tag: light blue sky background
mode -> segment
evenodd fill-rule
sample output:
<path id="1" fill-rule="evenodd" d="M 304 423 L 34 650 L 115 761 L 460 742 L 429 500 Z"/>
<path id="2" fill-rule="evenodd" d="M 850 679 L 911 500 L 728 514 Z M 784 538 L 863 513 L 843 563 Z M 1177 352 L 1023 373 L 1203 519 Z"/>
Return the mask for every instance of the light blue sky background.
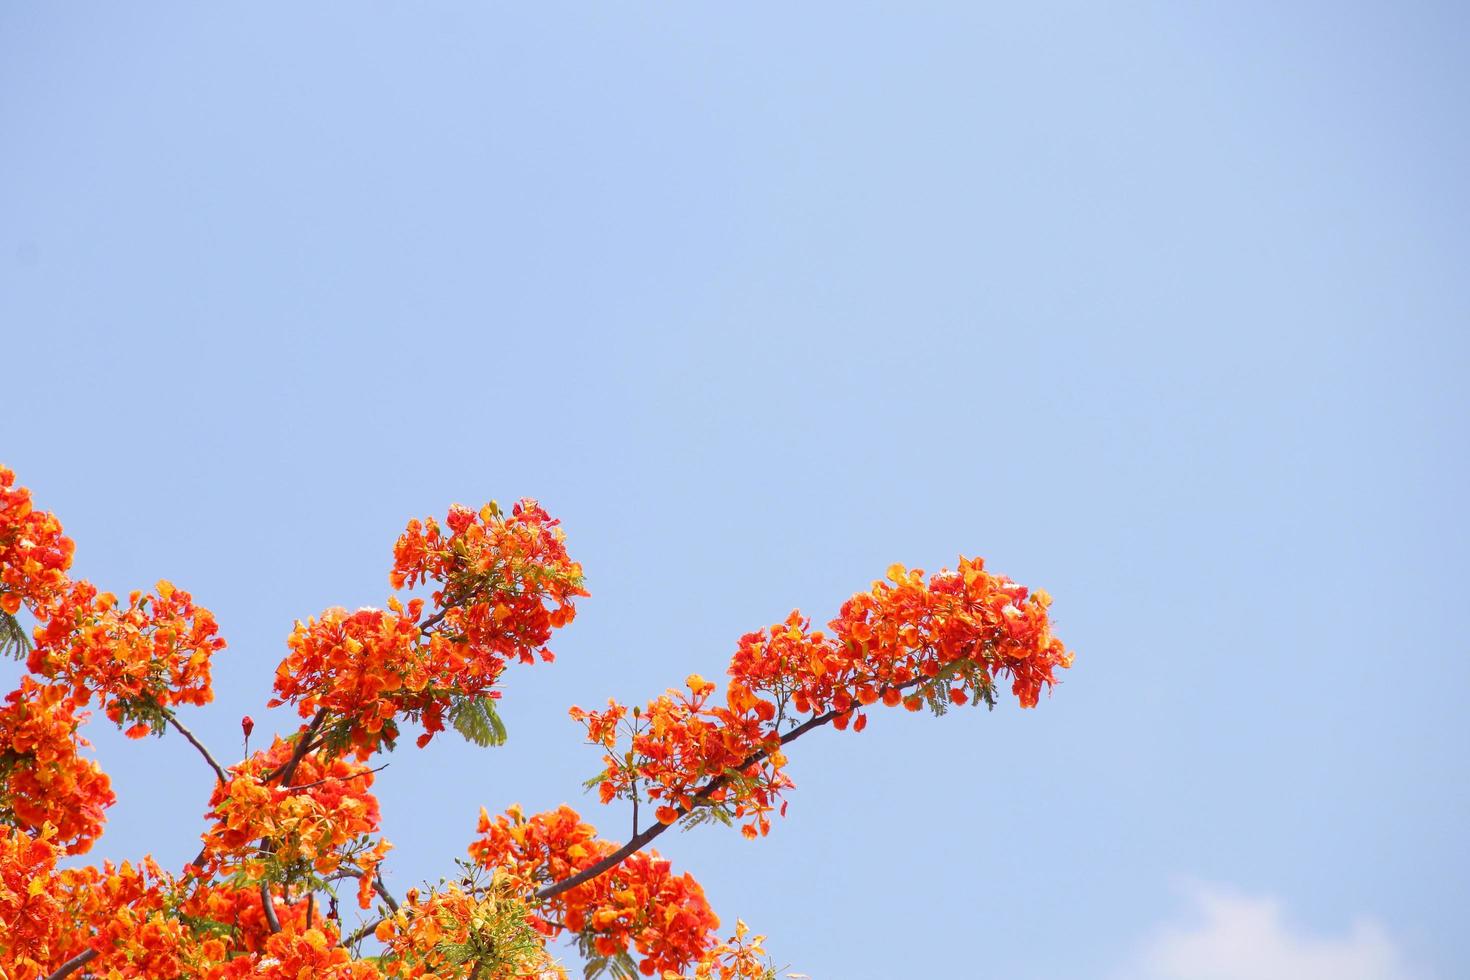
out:
<path id="1" fill-rule="evenodd" d="M 901 976 L 1100 977 L 1128 971 L 1163 923 L 1191 921 L 1187 881 L 1278 901 L 1290 929 L 1327 940 L 1368 916 L 1421 977 L 1470 974 L 1465 608 L 1469 135 L 1464 8 L 1423 3 L 971 4 L 8 4 L 0 12 L 0 455 L 79 541 L 77 571 L 118 592 L 167 576 L 217 612 L 231 647 L 217 663 L 218 706 L 189 717 L 221 754 L 234 755 L 241 713 L 284 730 L 291 719 L 260 710 L 293 618 L 385 600 L 390 544 L 406 520 L 461 502 L 534 495 L 563 520 L 592 592 L 550 666 L 514 671 L 505 684 L 510 747 L 400 749 L 380 781 L 395 890 L 444 871 L 470 838 L 478 807 L 579 805 L 613 837 L 627 821 L 578 789 L 597 764 L 565 707 L 648 697 L 693 671 L 718 674 L 740 635 L 800 607 L 822 619 L 895 560 L 933 570 L 965 552 L 1056 596 L 1055 619 L 1079 661 L 1040 709 L 927 717 L 881 712 L 862 736 L 824 731 L 795 747 L 790 817 L 756 845 L 715 829 L 665 837 L 663 850 L 702 879 L 720 915 L 769 933 L 777 960 L 821 980 Z M 194 853 L 209 774 L 178 738 L 128 744 L 98 724 L 90 730 L 121 795 L 97 854 L 181 862 Z"/>

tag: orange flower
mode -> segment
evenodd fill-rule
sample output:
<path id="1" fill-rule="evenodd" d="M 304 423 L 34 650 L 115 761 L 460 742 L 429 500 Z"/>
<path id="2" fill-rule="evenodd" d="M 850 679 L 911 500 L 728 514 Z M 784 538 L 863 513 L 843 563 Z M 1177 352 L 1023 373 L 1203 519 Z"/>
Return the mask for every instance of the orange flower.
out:
<path id="1" fill-rule="evenodd" d="M 309 753 L 299 761 L 288 786 L 271 781 L 293 754 L 294 744 L 277 738 L 271 747 L 232 768 L 230 782 L 216 785 L 207 815 L 215 822 L 204 835 L 204 872 L 211 874 L 240 874 L 248 881 L 260 881 L 271 865 L 298 877 L 349 874 L 359 879 L 358 897 L 361 908 L 370 907 L 373 876 L 390 846 L 385 841 L 371 842 L 367 837 L 379 830 L 380 812 L 378 801 L 370 791 L 374 773 L 365 766 L 342 758 Z"/>
<path id="2" fill-rule="evenodd" d="M 134 736 L 162 724 L 158 709 L 178 704 L 204 704 L 211 700 L 210 660 L 224 645 L 211 612 L 194 604 L 189 593 L 160 580 L 154 594 L 132 593 L 126 606 L 82 580 L 68 578 L 74 546 L 52 514 L 32 509 L 28 491 L 14 486 L 14 473 L 0 466 L 0 610 L 12 615 L 24 604 L 40 622 L 26 665 L 32 674 L 70 687 L 78 707 L 96 697 L 107 716 Z"/>
<path id="3" fill-rule="evenodd" d="M 563 927 L 584 936 L 604 957 L 635 949 L 641 971 L 650 975 L 666 970 L 682 970 L 694 963 L 712 946 L 719 921 L 709 906 L 701 886 L 688 874 L 674 876 L 669 862 L 650 850 L 633 854 L 612 869 L 556 896 L 534 910 L 535 920 L 548 935 L 557 935 Z M 518 807 L 493 820 L 482 810 L 479 826 L 480 837 L 469 850 L 476 863 L 531 888 L 568 878 L 617 850 L 617 844 L 604 840 L 568 806 L 527 818 Z"/>
<path id="4" fill-rule="evenodd" d="M 605 769 L 598 775 L 600 800 L 631 799 L 637 792 L 660 804 L 655 815 L 666 824 L 683 812 L 707 806 L 740 823 L 748 838 L 766 833 L 783 792 L 792 786 L 780 750 L 783 738 L 796 729 L 830 722 L 835 729 L 862 732 L 867 726 L 866 710 L 879 703 L 918 712 L 927 702 L 995 704 L 995 678 L 1008 676 L 1022 707 L 1035 706 L 1040 690 L 1055 683 L 1054 670 L 1070 666 L 1073 657 L 1051 633 L 1047 613 L 1050 597 L 984 571 L 983 562 L 961 557 L 957 572 L 941 571 L 926 580 L 921 570 L 890 566 L 886 579 L 846 600 L 827 632 L 811 629 L 810 621 L 795 611 L 782 623 L 742 636 L 730 664 L 723 706 L 709 700 L 715 686 L 696 674 L 686 679 L 687 692 L 672 690 L 641 708 L 629 726 L 627 709 L 613 701 L 603 713 L 571 708 L 571 717 L 587 726 L 588 740 L 604 750 Z M 627 749 L 620 749 L 619 735 L 627 735 Z"/>
<path id="5" fill-rule="evenodd" d="M 457 505 L 449 509 L 447 538 L 436 521 L 412 521 L 395 546 L 394 588 L 433 582 L 441 586 L 433 594 L 434 613 L 426 617 L 424 599 L 389 600 L 389 610 L 333 608 L 304 624 L 298 622 L 288 643 L 291 653 L 277 666 L 274 705 L 293 703 L 303 719 L 324 709 L 363 755 L 397 739 L 400 717 L 422 720 L 424 731 L 417 744 L 426 745 L 462 703 L 500 696 L 494 688 L 509 663 L 554 659 L 546 644 L 552 631 L 574 618 L 573 598 L 583 596 L 581 567 L 568 558 L 558 523 L 532 501 L 521 501 L 507 518 L 491 503 L 477 514 Z"/>
<path id="6" fill-rule="evenodd" d="M 76 733 L 85 715 L 76 715 L 68 690 L 40 684 L 26 676 L 0 707 L 0 818 L 33 832 L 49 826 L 56 845 L 65 847 L 69 853 L 84 853 L 102 832 L 105 809 L 116 801 L 108 779 L 96 762 L 82 758 L 77 751 L 88 743 Z"/>

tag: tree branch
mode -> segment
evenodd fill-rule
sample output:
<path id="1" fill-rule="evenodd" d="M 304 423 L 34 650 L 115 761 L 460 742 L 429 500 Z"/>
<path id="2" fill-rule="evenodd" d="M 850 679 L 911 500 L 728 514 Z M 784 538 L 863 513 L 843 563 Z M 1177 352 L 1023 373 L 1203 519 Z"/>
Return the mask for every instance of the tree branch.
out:
<path id="1" fill-rule="evenodd" d="M 420 625 L 420 629 L 421 633 L 426 635 L 446 617 L 448 612 L 454 606 L 447 606 L 431 616 Z"/>
<path id="2" fill-rule="evenodd" d="M 342 947 L 352 947 L 374 932 L 377 926 L 388 917 L 382 916 L 364 924 L 342 941 Z M 392 912 L 396 913 L 400 909 L 400 904 L 388 890 L 381 877 L 380 872 L 375 871 L 373 883 L 373 890 L 379 896 Z M 361 877 L 360 873 L 354 874 L 349 870 L 343 869 L 351 877 Z"/>
<path id="3" fill-rule="evenodd" d="M 88 949 L 69 960 L 46 977 L 45 980 L 62 980 L 94 959 L 100 954 L 94 949 Z"/>
<path id="4" fill-rule="evenodd" d="M 390 764 L 384 763 L 383 765 L 345 776 L 328 776 L 312 782 L 288 787 L 292 790 L 298 790 L 310 788 L 334 781 L 345 781 L 380 772 L 387 768 Z"/>
<path id="5" fill-rule="evenodd" d="M 272 934 L 281 932 L 281 926 L 274 909 L 273 899 L 268 882 L 263 881 L 260 886 L 260 893 L 263 911 Z"/>
<path id="6" fill-rule="evenodd" d="M 375 870 L 373 889 L 391 910 L 396 913 L 400 908 L 399 904 L 387 889 L 379 871 Z"/>
<path id="7" fill-rule="evenodd" d="M 378 917 L 360 927 L 342 941 L 341 945 L 345 948 L 353 947 L 368 936 L 374 933 L 378 925 L 385 921 L 387 917 Z"/>
<path id="8" fill-rule="evenodd" d="M 317 712 L 297 743 L 294 752 L 288 761 L 276 770 L 266 775 L 263 782 L 271 782 L 279 779 L 282 785 L 287 785 L 300 763 L 312 748 L 312 740 L 326 719 L 327 709 L 321 708 Z"/>
<path id="9" fill-rule="evenodd" d="M 226 784 L 229 780 L 226 772 L 216 760 L 207 748 L 191 731 L 180 722 L 174 712 L 166 708 L 163 708 L 164 717 L 186 740 L 198 750 L 209 766 L 213 769 L 220 784 Z"/>
<path id="10" fill-rule="evenodd" d="M 655 822 L 645 830 L 635 835 L 619 849 L 593 865 L 574 875 L 545 887 L 535 893 L 535 898 L 545 901 L 598 876 L 615 867 L 628 857 L 642 849 L 674 824 Z M 845 712 L 830 710 L 823 714 L 815 716 L 780 737 L 778 745 L 784 746 L 816 728 L 823 726 Z M 707 783 L 693 795 L 695 801 L 704 801 L 728 782 L 728 776 L 721 774 Z M 762 749 L 750 755 L 735 768 L 742 770 L 767 758 L 773 749 Z M 895 690 L 904 690 L 932 679 L 920 677 L 894 686 Z M 678 817 L 686 816 L 692 808 L 678 807 Z"/>

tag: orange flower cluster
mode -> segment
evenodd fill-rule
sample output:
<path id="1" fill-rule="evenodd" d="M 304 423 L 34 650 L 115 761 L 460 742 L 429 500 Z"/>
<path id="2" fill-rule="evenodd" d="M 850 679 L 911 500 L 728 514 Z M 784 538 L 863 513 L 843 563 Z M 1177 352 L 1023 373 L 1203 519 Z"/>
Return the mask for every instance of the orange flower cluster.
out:
<path id="1" fill-rule="evenodd" d="M 598 956 L 609 957 L 637 949 L 639 970 L 646 975 L 690 967 L 712 946 L 719 921 L 708 904 L 701 886 L 690 874 L 673 875 L 670 863 L 652 851 L 634 853 L 614 868 L 548 900 L 536 912 L 537 921 L 552 936 L 563 927 L 590 939 Z M 564 805 L 556 810 L 527 817 L 518 806 L 492 820 L 482 809 L 478 830 L 481 837 L 470 846 L 470 855 L 482 868 L 495 869 L 530 887 L 564 880 L 597 863 L 617 849 L 614 843 L 598 838 L 594 827 L 582 821 L 576 811 Z"/>
<path id="2" fill-rule="evenodd" d="M 390 845 L 386 841 L 371 842 L 368 837 L 379 829 L 380 811 L 376 797 L 369 792 L 374 777 L 370 768 L 341 757 L 326 759 L 310 753 L 301 759 L 287 787 L 272 781 L 291 756 L 294 745 L 278 738 L 271 747 L 232 768 L 229 783 L 216 785 L 207 815 L 216 821 L 203 836 L 206 872 L 242 873 L 247 881 L 269 880 L 271 866 L 282 870 L 283 874 L 323 879 L 343 871 L 359 878 L 358 901 L 363 909 L 371 904 L 373 878 Z"/>
<path id="3" fill-rule="evenodd" d="M 434 692 L 447 686 L 441 664 L 434 663 L 417 621 L 422 602 L 414 599 L 406 612 L 397 603 L 388 611 L 366 608 L 351 613 L 335 607 L 305 624 L 298 622 L 288 642 L 290 652 L 277 668 L 273 706 L 294 701 L 302 718 L 321 710 L 327 710 L 347 728 L 349 741 L 365 756 L 385 740 L 391 743 L 399 734 L 395 716 L 407 711 L 428 709 L 428 725 L 439 723 L 442 699 Z"/>
<path id="4" fill-rule="evenodd" d="M 533 501 L 525 500 L 506 517 L 492 502 L 476 513 L 456 504 L 447 516 L 448 537 L 435 519 L 411 522 L 396 544 L 391 582 L 396 589 L 434 581 L 434 613 L 424 619 L 424 599 L 389 600 L 389 611 L 331 609 L 304 624 L 298 622 L 288 644 L 290 652 L 277 669 L 273 706 L 293 702 L 302 718 L 325 710 L 363 756 L 398 738 L 398 717 L 421 718 L 425 731 L 417 741 L 421 747 L 441 731 L 458 698 L 498 697 L 492 689 L 510 661 L 553 660 L 546 646 L 552 632 L 575 616 L 574 597 L 583 596 L 581 566 L 569 559 L 560 527 Z"/>
<path id="5" fill-rule="evenodd" d="M 37 832 L 49 824 L 58 846 L 64 846 L 69 853 L 85 853 L 103 830 L 104 810 L 116 801 L 108 778 L 94 761 L 78 756 L 78 747 L 88 744 L 75 733 L 84 716 L 78 716 L 67 689 L 39 684 L 29 677 L 23 677 L 19 688 L 11 693 L 0 706 L 0 816 L 27 830 Z"/>
<path id="6" fill-rule="evenodd" d="M 37 644 L 27 660 L 30 672 L 71 685 L 78 704 L 87 704 L 94 693 L 110 719 L 119 724 L 134 719 L 126 734 L 137 738 L 151 731 L 146 719 L 159 723 L 155 710 L 179 704 L 204 705 L 212 700 L 210 664 L 213 654 L 225 646 L 211 611 L 195 605 L 190 594 L 165 581 L 157 582 L 155 594 L 131 593 L 127 607 L 120 607 L 112 593 L 98 593 L 91 584 L 81 580 L 53 606 L 44 625 L 36 630 Z"/>
<path id="7" fill-rule="evenodd" d="M 464 978 L 479 980 L 565 980 L 565 974 L 546 951 L 542 935 L 529 927 L 524 906 L 510 897 L 509 889 L 497 888 L 467 891 L 455 882 L 426 896 L 412 889 L 402 907 L 379 924 L 374 935 L 392 955 L 385 966 L 386 975 L 406 980 Z"/>
<path id="8" fill-rule="evenodd" d="M 0 977 L 47 976 L 53 964 L 61 961 L 73 942 L 71 914 L 64 896 L 58 894 L 55 869 L 58 851 L 47 834 L 34 838 L 8 827 L 0 827 L 0 938 Z"/>
<path id="9" fill-rule="evenodd" d="M 628 710 L 614 700 L 600 713 L 572 707 L 570 717 L 586 725 L 589 741 L 606 749 L 599 790 L 603 802 L 643 793 L 662 804 L 656 814 L 666 824 L 702 806 L 741 821 L 745 836 L 769 832 L 769 815 L 783 790 L 793 785 L 784 772 L 783 741 L 812 726 L 830 721 L 837 729 L 864 730 L 867 707 L 880 703 L 916 710 L 929 704 L 993 703 L 995 678 L 1008 676 L 1023 708 L 1036 705 L 1041 688 L 1055 683 L 1054 670 L 1070 666 L 1073 657 L 1050 631 L 1047 596 L 985 571 L 981 560 L 960 558 L 958 571 L 941 571 L 926 581 L 923 572 L 892 565 L 887 580 L 849 598 L 830 625 L 831 633 L 811 630 L 809 621 L 796 611 L 782 624 L 744 635 L 731 662 L 724 706 L 709 702 L 715 686 L 696 675 L 688 679 L 689 695 L 675 690 L 647 704 L 627 726 Z M 616 749 L 624 732 L 631 738 L 628 751 Z"/>
<path id="10" fill-rule="evenodd" d="M 211 700 L 210 658 L 226 645 L 209 610 L 194 605 L 190 594 L 160 580 L 155 595 L 133 592 L 125 609 L 111 593 L 101 593 L 88 582 L 67 577 L 75 547 L 53 515 L 33 508 L 28 490 L 14 485 L 14 472 L 0 466 L 0 611 L 13 616 L 25 605 L 39 622 L 26 666 L 31 673 L 70 687 L 77 707 L 87 704 L 95 694 L 108 717 L 119 724 L 132 721 L 127 734 L 136 738 L 163 725 L 161 711 L 174 704 L 204 704 Z"/>
<path id="11" fill-rule="evenodd" d="M 330 923 L 318 928 L 310 928 L 298 933 L 282 932 L 267 939 L 263 956 L 235 958 L 215 965 L 203 976 L 205 980 L 380 980 L 382 974 L 371 960 L 354 959 L 340 944 L 340 938 Z M 166 976 L 157 973 L 154 978 Z"/>
<path id="12" fill-rule="evenodd" d="M 749 927 L 738 919 L 735 935 L 706 952 L 689 978 L 669 970 L 663 974 L 663 980 L 767 980 L 774 972 L 763 947 L 765 937 L 761 935 L 749 935 Z"/>
<path id="13" fill-rule="evenodd" d="M 178 885 L 149 858 L 139 868 L 126 863 L 115 869 L 109 862 L 86 888 L 87 898 L 78 918 L 93 932 L 87 945 L 101 954 L 91 969 L 99 975 L 125 980 L 155 980 L 162 977 L 197 975 L 224 957 L 226 946 L 221 939 L 196 934 L 191 924 L 171 912 Z"/>
<path id="14" fill-rule="evenodd" d="M 960 559 L 957 571 L 942 570 L 925 582 L 922 570 L 893 565 L 888 571 L 888 580 L 850 598 L 830 625 L 837 639 L 818 659 L 807 658 L 816 682 L 796 690 L 819 712 L 828 706 L 845 712 L 853 699 L 865 704 L 873 691 L 882 694 L 915 682 L 925 684 L 950 678 L 950 701 L 960 704 L 993 697 L 993 679 L 1010 676 L 1013 692 L 1022 707 L 1035 707 L 1042 687 L 1055 684 L 1054 670 L 1070 667 L 1073 657 L 1050 631 L 1048 613 L 1051 597 L 985 571 L 983 559 Z M 741 670 L 739 656 L 731 671 Z M 750 662 L 754 669 L 762 658 Z"/>
<path id="15" fill-rule="evenodd" d="M 742 831 L 748 838 L 769 832 L 769 816 L 784 789 L 794 785 L 784 771 L 786 761 L 773 723 L 777 712 L 773 703 L 750 698 L 743 701 L 731 697 L 726 705 L 709 701 L 717 686 L 696 674 L 686 679 L 687 693 L 673 688 L 641 709 L 631 725 L 626 725 L 629 710 L 612 700 L 603 712 L 588 712 L 573 706 L 569 715 L 588 726 L 589 739 L 607 749 L 605 770 L 598 778 L 601 801 L 632 795 L 640 786 L 649 799 L 659 804 L 654 815 L 665 825 L 701 805 L 712 805 L 742 823 Z M 631 735 L 631 754 L 615 752 L 621 726 Z"/>
<path id="16" fill-rule="evenodd" d="M 15 486 L 15 473 L 0 465 L 0 611 L 14 616 L 24 604 L 38 614 L 64 592 L 70 584 L 67 574 L 72 562 L 74 542 L 63 534 L 60 522 L 51 513 L 33 510 L 29 489 Z"/>
<path id="17" fill-rule="evenodd" d="M 432 582 L 435 586 L 432 596 L 441 635 L 468 648 L 463 658 L 476 667 L 485 684 L 493 683 L 504 663 L 514 659 L 531 664 L 537 657 L 550 662 L 554 656 L 545 646 L 552 632 L 575 618 L 574 598 L 584 596 L 582 566 L 569 558 L 558 520 L 553 519 L 534 500 L 523 499 L 506 516 L 493 501 L 477 513 L 456 504 L 447 514 L 448 537 L 435 519 L 412 520 L 395 545 L 391 582 L 396 589 Z"/>
<path id="18" fill-rule="evenodd" d="M 9 828 L 0 828 L 0 976 L 44 976 L 76 955 L 91 950 L 90 973 L 114 980 L 157 980 L 162 977 L 201 976 L 226 956 L 226 945 L 221 939 L 196 932 L 188 922 L 172 913 L 177 884 L 148 858 L 139 866 L 125 864 L 59 870 L 54 866 L 60 851 L 52 842 L 53 828 L 47 826 L 34 839 Z"/>
<path id="19" fill-rule="evenodd" d="M 193 880 L 191 889 L 180 905 L 180 913 L 203 923 L 208 923 L 224 942 L 226 957 L 263 952 L 272 933 L 259 886 L 235 887 L 229 884 Z M 289 903 L 272 897 L 272 909 L 283 933 L 293 934 L 305 931 L 313 921 L 321 921 L 314 897 L 309 896 Z"/>

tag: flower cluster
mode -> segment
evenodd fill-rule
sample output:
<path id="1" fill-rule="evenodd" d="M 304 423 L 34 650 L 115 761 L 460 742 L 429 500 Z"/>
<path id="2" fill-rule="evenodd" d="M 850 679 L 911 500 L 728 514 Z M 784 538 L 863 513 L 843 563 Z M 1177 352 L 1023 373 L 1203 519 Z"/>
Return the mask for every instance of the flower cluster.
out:
<path id="1" fill-rule="evenodd" d="M 225 943 L 225 955 L 230 957 L 264 952 L 273 930 L 266 915 L 261 889 L 256 886 L 237 887 L 227 882 L 216 882 L 193 879 L 179 907 L 181 914 L 209 927 Z M 293 934 L 302 932 L 321 919 L 315 897 L 309 895 L 290 902 L 272 897 L 271 909 L 282 932 Z"/>
<path id="2" fill-rule="evenodd" d="M 34 509 L 27 489 L 14 486 L 14 472 L 0 466 L 0 613 L 12 618 L 24 605 L 38 621 L 26 668 L 33 674 L 68 688 L 77 708 L 96 698 L 107 715 L 134 737 L 162 729 L 167 710 L 174 704 L 202 705 L 211 700 L 210 660 L 224 646 L 211 611 L 195 605 L 189 593 L 160 580 L 153 595 L 133 591 L 125 607 L 114 596 L 67 575 L 75 547 L 52 514 Z"/>
<path id="3" fill-rule="evenodd" d="M 225 944 L 221 939 L 197 933 L 189 922 L 171 913 L 178 884 L 149 858 L 138 867 L 127 863 L 115 868 L 109 863 L 86 889 L 89 898 L 79 918 L 92 928 L 88 946 L 101 953 L 93 969 L 98 975 L 130 980 L 154 980 L 161 977 L 196 975 L 225 956 Z"/>
<path id="4" fill-rule="evenodd" d="M 205 980 L 380 980 L 382 974 L 372 961 L 354 958 L 340 943 L 340 937 L 330 923 L 296 932 L 283 932 L 271 936 L 267 941 L 262 955 L 258 957 L 241 957 L 214 964 L 203 976 Z"/>
<path id="5" fill-rule="evenodd" d="M 293 755 L 293 743 L 277 739 L 271 747 L 232 768 L 230 781 L 215 786 L 208 815 L 214 822 L 204 835 L 204 871 L 238 873 L 247 881 L 320 881 L 339 874 L 353 875 L 359 879 L 358 899 L 361 907 L 369 907 L 377 868 L 391 845 L 369 839 L 378 829 L 380 814 L 378 800 L 369 792 L 374 776 L 369 768 L 341 757 L 327 758 L 308 753 L 298 761 L 288 785 L 281 785 L 278 777 Z"/>
<path id="6" fill-rule="evenodd" d="M 226 943 L 173 913 L 178 884 L 149 858 L 142 863 L 61 869 L 55 866 L 60 852 L 53 842 L 53 828 L 46 826 L 33 838 L 7 828 L 0 828 L 0 976 L 43 976 L 82 952 L 94 958 L 89 972 L 115 980 L 156 980 L 161 977 L 202 976 L 227 955 Z"/>
<path id="7" fill-rule="evenodd" d="M 425 600 L 390 598 L 388 610 L 333 608 L 295 628 L 288 642 L 289 654 L 277 668 L 273 706 L 292 702 L 303 719 L 324 711 L 338 740 L 353 745 L 364 757 L 382 744 L 396 741 L 402 716 L 421 720 L 425 730 L 417 741 L 421 747 L 445 727 L 445 720 L 494 711 L 487 701 L 499 696 L 493 688 L 510 662 L 554 659 L 547 646 L 552 631 L 573 619 L 575 597 L 584 595 L 581 567 L 568 558 L 561 529 L 534 501 L 526 500 L 506 516 L 492 502 L 476 513 L 457 505 L 447 515 L 448 536 L 436 520 L 412 521 L 395 545 L 391 581 L 396 589 L 434 582 L 433 613 L 425 617 Z"/>
<path id="8" fill-rule="evenodd" d="M 634 853 L 613 868 L 546 901 L 535 912 L 537 922 L 552 935 L 564 928 L 580 935 L 599 957 L 609 958 L 637 950 L 640 971 L 650 976 L 665 970 L 683 970 L 699 960 L 712 945 L 719 923 L 698 883 L 690 874 L 674 875 L 669 862 L 650 850 Z M 617 844 L 598 838 L 594 827 L 582 821 L 576 811 L 564 805 L 556 810 L 527 817 L 518 806 L 493 819 L 482 810 L 478 831 L 481 836 L 470 847 L 470 855 L 481 867 L 497 870 L 530 887 L 564 880 L 596 864 L 617 849 Z"/>
<path id="9" fill-rule="evenodd" d="M 13 616 L 26 604 L 38 615 L 66 590 L 69 584 L 67 574 L 72 562 L 75 543 L 63 534 L 60 522 L 51 513 L 34 510 L 29 490 L 15 485 L 15 473 L 0 465 L 0 611 Z"/>
<path id="10" fill-rule="evenodd" d="M 747 837 L 766 833 L 778 797 L 793 784 L 784 772 L 783 744 L 810 728 L 830 722 L 840 730 L 863 731 L 868 708 L 879 703 L 916 710 L 927 704 L 941 712 L 950 704 L 994 703 L 996 678 L 1011 677 L 1013 691 L 1023 708 L 1036 705 L 1041 688 L 1055 683 L 1054 670 L 1070 666 L 1073 657 L 1050 631 L 1047 596 L 985 571 L 981 560 L 960 558 L 958 571 L 942 571 L 925 580 L 923 572 L 892 565 L 885 580 L 849 598 L 824 633 L 795 611 L 783 623 L 742 636 L 730 665 L 723 706 L 709 699 L 716 686 L 695 675 L 686 682 L 691 692 L 671 691 L 632 714 L 615 700 L 602 712 L 572 707 L 570 716 L 586 726 L 589 740 L 605 749 L 604 770 L 597 777 L 603 802 L 642 795 L 660 804 L 657 816 L 665 824 L 704 807 L 721 818 L 739 820 Z M 618 749 L 623 735 L 630 741 L 627 750 Z"/>
<path id="11" fill-rule="evenodd" d="M 798 689 L 818 712 L 830 706 L 844 712 L 853 700 L 915 684 L 948 681 L 951 702 L 993 698 L 993 679 L 1011 677 L 1012 691 L 1023 708 L 1037 705 L 1041 689 L 1055 684 L 1054 670 L 1071 666 L 1073 657 L 1050 631 L 1048 613 L 1051 597 L 985 571 L 983 559 L 960 558 L 957 571 L 942 570 L 925 582 L 922 570 L 891 566 L 886 581 L 875 583 L 870 591 L 852 596 L 829 625 L 837 638 L 810 669 L 817 681 Z M 742 670 L 738 656 L 732 672 Z M 786 678 L 772 677 L 778 688 Z M 916 709 L 910 693 L 908 707 Z"/>
<path id="12" fill-rule="evenodd" d="M 435 613 L 430 618 L 442 636 L 466 647 L 464 659 L 476 668 L 486 684 L 493 682 L 506 662 L 517 659 L 526 663 L 554 659 L 546 646 L 552 630 L 570 622 L 575 615 L 574 598 L 586 595 L 581 566 L 569 558 L 560 524 L 532 499 L 517 502 L 507 517 L 493 501 L 475 512 L 456 504 L 447 515 L 448 536 L 434 518 L 411 522 L 395 545 L 391 583 L 398 589 L 432 582 Z"/>
<path id="13" fill-rule="evenodd" d="M 391 955 L 385 967 L 387 975 L 405 980 L 464 978 L 479 980 L 565 980 L 565 974 L 546 951 L 544 936 L 531 926 L 525 905 L 515 896 L 514 888 L 496 881 L 489 887 L 462 887 L 460 883 L 451 883 L 426 895 L 411 889 L 404 904 L 378 925 L 375 935 Z"/>
<path id="14" fill-rule="evenodd" d="M 665 825 L 698 807 L 707 806 L 739 822 L 747 838 L 769 832 L 769 817 L 783 790 L 793 785 L 784 768 L 787 760 L 781 749 L 780 735 L 772 724 L 777 712 L 774 704 L 751 697 L 727 699 L 727 703 L 710 701 L 716 685 L 695 674 L 686 679 L 687 691 L 671 689 L 639 710 L 630 723 L 628 709 L 612 701 L 604 712 L 588 712 L 573 706 L 570 717 L 587 725 L 590 739 L 605 748 L 605 771 L 598 776 L 601 801 L 633 795 L 640 789 L 656 804 L 655 817 Z M 630 754 L 615 752 L 621 728 L 631 736 Z"/>
<path id="15" fill-rule="evenodd" d="M 46 833 L 34 838 L 8 827 L 0 827 L 0 937 L 0 976 L 46 976 L 70 949 L 73 942 L 71 915 L 64 895 L 58 893 L 55 866 L 59 851 Z"/>
<path id="16" fill-rule="evenodd" d="M 161 711 L 177 704 L 203 705 L 212 700 L 210 664 L 213 654 L 225 646 L 211 611 L 195 605 L 191 595 L 166 581 L 157 582 L 153 595 L 135 591 L 123 607 L 112 593 L 100 593 L 89 583 L 79 580 L 53 605 L 43 626 L 36 630 L 36 644 L 26 664 L 32 673 L 69 685 L 78 704 L 87 704 L 95 694 L 108 717 L 116 723 L 132 722 L 126 733 L 135 738 L 162 727 Z"/>
<path id="17" fill-rule="evenodd" d="M 438 721 L 436 691 L 447 686 L 442 664 L 434 662 L 416 619 L 423 603 L 416 599 L 406 610 L 396 604 L 388 611 L 366 608 L 351 613 L 335 607 L 304 624 L 298 622 L 288 642 L 289 654 L 277 668 L 273 706 L 294 701 L 302 718 L 320 711 L 327 711 L 345 728 L 346 740 L 367 754 L 385 740 L 391 743 L 398 736 L 397 715 L 406 711 L 430 709 L 429 724 Z"/>
<path id="18" fill-rule="evenodd" d="M 78 748 L 88 744 L 75 733 L 82 721 L 66 688 L 39 684 L 29 677 L 22 677 L 20 686 L 0 704 L 0 820 L 36 833 L 49 824 L 54 843 L 72 853 L 86 852 L 103 830 L 105 809 L 116 801 L 108 778 L 94 761 L 80 757 Z"/>
<path id="19" fill-rule="evenodd" d="M 759 935 L 750 935 L 749 927 L 738 919 L 735 934 L 706 952 L 689 977 L 667 970 L 663 975 L 663 980 L 767 980 L 775 974 L 763 946 L 766 937 Z"/>

